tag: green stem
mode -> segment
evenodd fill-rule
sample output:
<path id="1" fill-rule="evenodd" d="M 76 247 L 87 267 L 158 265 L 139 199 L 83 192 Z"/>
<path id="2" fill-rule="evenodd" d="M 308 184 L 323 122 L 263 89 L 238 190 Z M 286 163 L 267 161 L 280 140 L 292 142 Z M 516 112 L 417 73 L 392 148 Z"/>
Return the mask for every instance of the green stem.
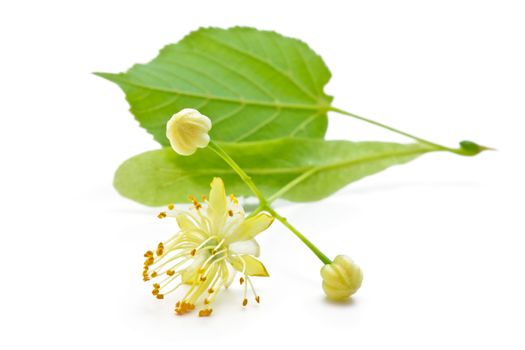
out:
<path id="1" fill-rule="evenodd" d="M 478 152 L 473 152 L 473 149 L 468 149 L 463 146 L 463 142 L 461 143 L 462 147 L 457 149 L 448 147 L 441 145 L 435 143 L 421 138 L 410 134 L 389 126 L 372 120 L 343 110 L 335 107 L 330 107 L 329 110 L 363 121 L 368 123 L 385 129 L 404 136 L 412 139 L 416 141 L 430 146 L 438 150 L 442 150 L 451 152 L 460 155 L 470 156 L 479 153 L 479 151 L 486 149 L 485 147 L 475 145 L 480 149 Z M 463 141 L 469 143 L 469 147 L 473 142 Z"/>
<path id="2" fill-rule="evenodd" d="M 265 210 L 269 212 L 273 217 L 279 221 L 300 239 L 323 263 L 328 264 L 333 262 L 324 254 L 309 240 L 302 234 L 283 217 L 274 210 L 269 204 L 271 201 L 267 200 L 262 193 L 257 187 L 251 178 L 219 145 L 212 141 L 210 141 L 209 147 L 227 163 L 240 177 L 257 197 L 259 200 L 259 207 L 252 212 L 248 217 L 253 216 L 258 213 Z M 275 196 L 271 196 L 276 198 Z"/>
<path id="3" fill-rule="evenodd" d="M 248 186 L 257 197 L 261 206 L 266 206 L 266 199 L 257 187 L 249 175 L 224 151 L 219 145 L 210 140 L 209 147 L 225 161 L 240 177 Z"/>
<path id="4" fill-rule="evenodd" d="M 272 208 L 267 205 L 266 210 L 274 216 L 278 220 L 298 237 L 324 264 L 330 264 L 333 262 L 323 253 L 309 240 L 303 235 L 283 217 L 279 214 Z"/>

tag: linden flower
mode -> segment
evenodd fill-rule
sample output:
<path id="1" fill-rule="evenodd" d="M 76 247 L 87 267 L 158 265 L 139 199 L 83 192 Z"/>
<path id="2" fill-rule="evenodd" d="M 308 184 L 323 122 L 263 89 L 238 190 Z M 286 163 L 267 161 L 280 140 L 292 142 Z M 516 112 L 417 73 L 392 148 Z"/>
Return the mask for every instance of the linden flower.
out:
<path id="1" fill-rule="evenodd" d="M 207 117 L 203 115 L 198 111 L 194 109 L 186 108 L 173 115 L 168 122 L 166 126 L 166 135 L 172 148 L 179 154 L 187 156 L 193 154 L 197 148 L 205 148 L 211 140 L 208 133 L 212 126 L 211 120 Z"/>
<path id="2" fill-rule="evenodd" d="M 146 251 L 143 275 L 144 281 L 159 279 L 153 286 L 152 294 L 158 299 L 162 299 L 184 285 L 190 286 L 182 299 L 176 303 L 175 311 L 179 316 L 194 309 L 197 304 L 202 302 L 204 306 L 199 312 L 199 316 L 209 316 L 212 311 L 211 305 L 221 290 L 230 286 L 237 271 L 241 273 L 240 283 L 244 285 L 244 295 L 242 305 L 246 306 L 248 302 L 247 295 L 248 285 L 252 292 L 256 302 L 260 303 L 260 298 L 255 291 L 250 276 L 269 276 L 263 264 L 255 258 L 259 253 L 259 246 L 254 237 L 269 227 L 273 221 L 273 217 L 265 213 L 261 213 L 246 219 L 243 209 L 233 195 L 226 197 L 222 179 L 214 178 L 211 184 L 211 189 L 208 201 L 204 196 L 202 205 L 192 196 L 193 207 L 188 211 L 173 211 L 173 205 L 168 206 L 169 212 L 161 212 L 158 218 L 171 217 L 176 218 L 180 231 L 166 241 L 158 244 L 156 251 Z"/>
<path id="3" fill-rule="evenodd" d="M 363 277 L 362 271 L 348 256 L 342 255 L 338 255 L 331 264 L 327 264 L 322 267 L 321 274 L 323 281 L 322 287 L 329 299 L 336 300 L 343 300 L 349 297 L 357 291 L 361 285 Z"/>

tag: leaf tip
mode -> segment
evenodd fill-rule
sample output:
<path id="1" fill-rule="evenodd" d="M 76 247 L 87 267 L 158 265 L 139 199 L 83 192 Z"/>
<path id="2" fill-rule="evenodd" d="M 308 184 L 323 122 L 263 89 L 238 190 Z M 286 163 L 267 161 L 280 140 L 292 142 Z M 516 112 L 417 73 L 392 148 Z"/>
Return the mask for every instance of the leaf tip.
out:
<path id="1" fill-rule="evenodd" d="M 102 78 L 113 82 L 117 82 L 121 76 L 121 74 L 110 73 L 102 72 L 93 72 L 92 74 L 94 75 Z"/>

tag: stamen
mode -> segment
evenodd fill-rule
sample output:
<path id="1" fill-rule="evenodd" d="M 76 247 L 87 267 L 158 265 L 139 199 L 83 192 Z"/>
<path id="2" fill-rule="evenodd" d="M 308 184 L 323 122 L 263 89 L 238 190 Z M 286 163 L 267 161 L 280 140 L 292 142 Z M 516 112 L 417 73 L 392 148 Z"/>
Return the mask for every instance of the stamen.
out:
<path id="1" fill-rule="evenodd" d="M 244 279 L 242 276 L 240 279 L 240 284 L 242 285 L 244 283 Z"/>
<path id="2" fill-rule="evenodd" d="M 228 214 L 231 218 L 234 214 L 233 212 L 230 208 L 230 210 L 228 210 Z"/>
<path id="3" fill-rule="evenodd" d="M 247 277 L 247 281 L 250 286 L 252 292 L 255 298 L 258 304 L 260 302 L 260 298 L 257 294 L 254 287 L 250 277 Z"/>
<path id="4" fill-rule="evenodd" d="M 204 309 L 199 311 L 199 317 L 206 317 L 211 315 L 212 311 L 212 309 Z"/>
<path id="5" fill-rule="evenodd" d="M 169 210 L 173 210 L 174 208 L 174 204 L 170 203 L 171 204 L 167 204 L 169 205 L 167 206 Z"/>
<path id="6" fill-rule="evenodd" d="M 244 306 L 246 306 L 248 302 L 247 298 L 244 298 L 242 304 Z"/>
<path id="7" fill-rule="evenodd" d="M 165 212 L 161 212 L 156 216 L 160 219 L 162 219 L 166 217 L 167 215 L 167 213 Z"/>

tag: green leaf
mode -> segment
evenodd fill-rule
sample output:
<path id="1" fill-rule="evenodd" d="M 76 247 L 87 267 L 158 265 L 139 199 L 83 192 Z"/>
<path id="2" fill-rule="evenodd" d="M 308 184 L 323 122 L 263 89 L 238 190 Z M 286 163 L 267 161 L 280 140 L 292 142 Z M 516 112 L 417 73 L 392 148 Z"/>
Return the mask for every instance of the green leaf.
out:
<path id="1" fill-rule="evenodd" d="M 278 197 L 294 201 L 315 201 L 326 197 L 350 183 L 372 174 L 379 172 L 393 165 L 406 163 L 422 154 L 436 150 L 423 144 L 405 144 L 374 142 L 329 141 L 303 138 L 285 138 L 283 139 L 221 145 L 225 150 L 252 178 L 265 195 L 269 196 L 285 187 Z M 247 187 L 226 163 L 208 148 L 199 150 L 191 157 L 178 156 L 170 147 L 138 155 L 124 162 L 115 173 L 114 187 L 124 196 L 147 205 L 158 206 L 174 202 L 186 202 L 188 195 L 200 196 L 209 192 L 209 184 L 214 176 L 223 177 L 228 193 L 248 196 L 253 195 Z"/>
<path id="2" fill-rule="evenodd" d="M 203 28 L 191 33 L 176 44 L 165 46 L 156 58 L 147 64 L 137 64 L 125 73 L 116 74 L 100 73 L 96 74 L 118 84 L 125 93 L 133 114 L 142 126 L 163 146 L 169 145 L 165 135 L 165 123 L 174 113 L 184 108 L 194 108 L 211 118 L 213 125 L 210 136 L 217 141 L 245 141 L 271 139 L 289 136 L 323 138 L 327 127 L 327 112 L 332 98 L 323 92 L 323 88 L 330 78 L 330 73 L 323 60 L 302 41 L 286 37 L 274 32 L 244 27 L 236 27 L 228 29 Z"/>

